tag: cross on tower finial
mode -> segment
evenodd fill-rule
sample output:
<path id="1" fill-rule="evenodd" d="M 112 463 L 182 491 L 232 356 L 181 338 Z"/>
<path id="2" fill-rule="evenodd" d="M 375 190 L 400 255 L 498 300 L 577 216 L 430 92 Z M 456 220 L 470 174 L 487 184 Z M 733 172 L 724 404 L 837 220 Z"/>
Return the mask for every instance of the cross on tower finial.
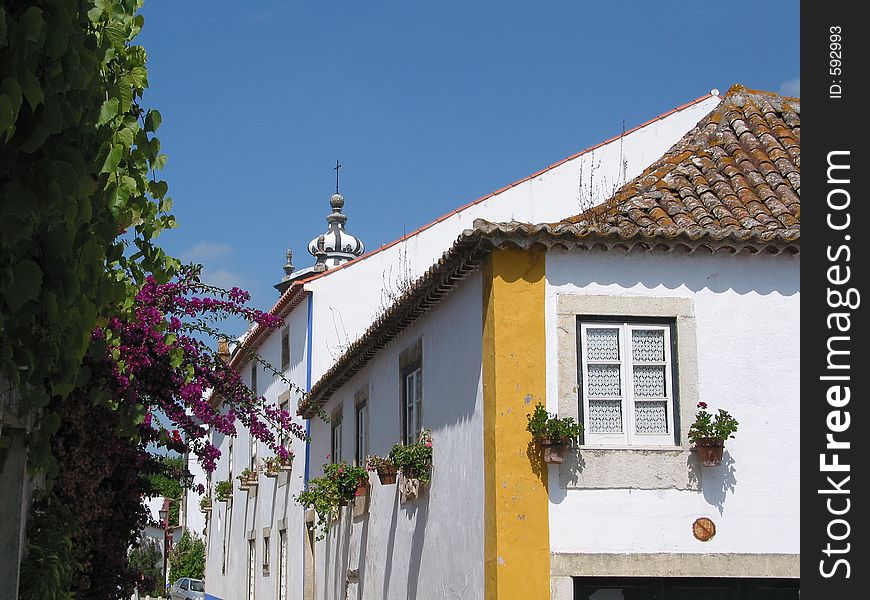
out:
<path id="1" fill-rule="evenodd" d="M 336 193 L 339 193 L 339 169 L 343 166 L 338 162 L 340 161 L 336 160 L 336 165 L 334 169 L 336 172 Z"/>

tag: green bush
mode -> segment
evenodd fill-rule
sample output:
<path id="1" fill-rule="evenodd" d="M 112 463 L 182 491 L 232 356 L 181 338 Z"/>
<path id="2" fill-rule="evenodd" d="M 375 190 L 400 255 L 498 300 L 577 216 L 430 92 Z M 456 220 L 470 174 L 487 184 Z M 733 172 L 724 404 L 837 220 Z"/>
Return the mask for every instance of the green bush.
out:
<path id="1" fill-rule="evenodd" d="M 189 530 L 185 530 L 180 541 L 175 546 L 169 554 L 168 558 L 169 566 L 169 581 L 174 582 L 179 578 L 186 577 L 198 579 L 203 579 L 205 567 L 205 542 L 195 534 L 191 534 Z"/>
<path id="2" fill-rule="evenodd" d="M 151 537 L 143 537 L 138 547 L 134 548 L 130 551 L 129 560 L 130 566 L 135 569 L 141 574 L 140 583 L 138 587 L 140 595 L 160 596 L 163 592 L 161 583 L 162 579 L 162 552 L 161 543 Z"/>

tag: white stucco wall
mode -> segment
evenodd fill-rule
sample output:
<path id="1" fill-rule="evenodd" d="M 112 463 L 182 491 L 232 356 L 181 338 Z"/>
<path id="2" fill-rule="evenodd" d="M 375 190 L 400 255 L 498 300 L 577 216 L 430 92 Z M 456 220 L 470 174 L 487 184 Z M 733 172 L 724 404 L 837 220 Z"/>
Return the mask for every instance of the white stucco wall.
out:
<path id="1" fill-rule="evenodd" d="M 558 294 L 664 297 L 680 297 L 692 300 L 696 319 L 699 398 L 714 411 L 721 407 L 736 417 L 740 424 L 735 439 L 726 441 L 724 466 L 702 469 L 701 491 L 669 489 L 566 489 L 560 486 L 557 466 L 549 466 L 551 549 L 558 553 L 799 553 L 799 455 L 790 450 L 799 443 L 799 258 L 794 256 L 742 256 L 620 254 L 599 252 L 573 253 L 550 251 L 547 261 L 547 320 L 548 408 L 554 412 L 559 403 L 556 316 Z M 692 522 L 703 515 L 712 519 L 718 528 L 715 537 L 704 544 L 692 536 Z"/>
<path id="2" fill-rule="evenodd" d="M 481 359 L 482 308 L 480 274 L 476 272 L 447 298 L 378 353 L 368 365 L 334 395 L 324 409 L 331 415 L 340 407 L 343 412 L 343 443 L 345 459 L 352 462 L 355 445 L 355 392 L 369 385 L 369 453 L 385 456 L 401 436 L 399 354 L 421 338 L 423 351 L 423 425 L 432 431 L 434 450 L 432 480 L 428 493 L 419 500 L 401 504 L 397 485 L 381 485 L 376 474 L 371 474 L 371 501 L 368 515 L 353 518 L 348 507 L 325 540 L 317 542 L 315 575 L 318 600 L 344 600 L 347 569 L 359 569 L 359 582 L 350 584 L 347 597 L 403 600 L 433 598 L 483 598 L 483 455 Z M 318 476 L 330 450 L 330 423 L 312 421 L 312 477 Z"/>
<path id="3" fill-rule="evenodd" d="M 709 97 L 627 134 L 620 140 L 616 140 L 577 156 L 516 185 L 504 189 L 484 200 L 444 217 L 430 227 L 411 235 L 405 240 L 306 285 L 315 295 L 313 319 L 313 381 L 317 381 L 342 353 L 371 323 L 376 312 L 390 304 L 390 294 L 383 291 L 398 290 L 402 279 L 413 281 L 441 257 L 463 230 L 471 228 L 476 218 L 497 222 L 513 220 L 532 223 L 555 222 L 578 213 L 587 208 L 581 200 L 581 171 L 583 176 L 583 199 L 588 199 L 590 189 L 595 204 L 605 201 L 622 184 L 632 179 L 663 154 L 719 103 L 719 97 Z"/>
<path id="4" fill-rule="evenodd" d="M 294 437 L 291 447 L 295 455 L 292 473 L 272 479 L 260 474 L 258 488 L 251 492 L 239 491 L 236 476 L 250 463 L 251 435 L 239 424 L 239 433 L 233 442 L 233 473 L 229 473 L 228 439 L 213 432 L 213 441 L 223 453 L 211 478 L 212 491 L 216 482 L 232 477 L 234 489 L 233 504 L 214 501 L 207 527 L 206 591 L 209 595 L 226 600 L 247 597 L 248 536 L 253 530 L 257 544 L 255 589 L 257 598 L 276 598 L 277 594 L 279 528 L 287 526 L 287 570 L 289 586 L 288 598 L 300 598 L 303 573 L 303 550 L 304 516 L 292 498 L 303 489 L 305 461 L 305 444 Z M 290 327 L 291 362 L 286 377 L 304 389 L 306 383 L 308 306 L 306 300 L 286 318 L 285 325 Z M 286 384 L 267 376 L 261 367 L 258 377 L 258 385 L 268 404 L 277 403 L 279 395 L 287 390 Z M 277 329 L 258 351 L 264 359 L 277 368 L 281 365 L 281 330 Z M 270 566 L 267 576 L 262 569 L 264 528 L 269 528 Z M 223 540 L 226 534 L 228 542 L 226 573 L 222 573 Z M 273 454 L 260 442 L 257 451 L 258 462 Z M 244 380 L 250 384 L 250 368 L 250 364 L 242 370 Z M 295 413 L 298 398 L 294 397 L 290 406 L 291 413 Z"/>

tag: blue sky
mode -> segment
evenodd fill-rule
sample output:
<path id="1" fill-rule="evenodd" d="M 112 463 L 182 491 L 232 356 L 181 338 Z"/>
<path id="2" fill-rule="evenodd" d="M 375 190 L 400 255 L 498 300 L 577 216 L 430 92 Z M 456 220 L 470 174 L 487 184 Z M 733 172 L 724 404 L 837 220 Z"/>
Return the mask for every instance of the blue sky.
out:
<path id="1" fill-rule="evenodd" d="M 267 309 L 276 301 L 285 249 L 292 248 L 297 269 L 314 264 L 305 247 L 325 229 L 336 159 L 342 161 L 341 190 L 346 200 L 347 228 L 373 250 L 466 203 L 610 137 L 717 88 L 724 93 L 732 83 L 799 96 L 799 6 L 797 2 L 687 2 L 449 1 L 441 2 L 252 0 L 248 2 L 145 0 L 145 27 L 138 41 L 147 49 L 150 86 L 144 104 L 160 110 L 164 121 L 158 135 L 169 161 L 165 170 L 180 227 L 159 238 L 170 254 L 206 265 L 206 278 L 223 286 L 238 285 L 252 291 L 254 306 Z"/>

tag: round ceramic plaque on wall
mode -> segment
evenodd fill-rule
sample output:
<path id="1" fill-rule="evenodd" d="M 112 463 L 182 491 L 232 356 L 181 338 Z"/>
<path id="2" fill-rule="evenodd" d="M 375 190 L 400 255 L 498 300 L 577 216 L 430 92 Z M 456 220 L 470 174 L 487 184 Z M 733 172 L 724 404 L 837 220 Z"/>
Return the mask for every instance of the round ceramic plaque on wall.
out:
<path id="1" fill-rule="evenodd" d="M 716 528 L 714 522 L 710 519 L 706 517 L 700 517 L 694 521 L 692 528 L 694 537 L 700 541 L 704 542 L 708 541 L 714 537 L 716 533 Z"/>

